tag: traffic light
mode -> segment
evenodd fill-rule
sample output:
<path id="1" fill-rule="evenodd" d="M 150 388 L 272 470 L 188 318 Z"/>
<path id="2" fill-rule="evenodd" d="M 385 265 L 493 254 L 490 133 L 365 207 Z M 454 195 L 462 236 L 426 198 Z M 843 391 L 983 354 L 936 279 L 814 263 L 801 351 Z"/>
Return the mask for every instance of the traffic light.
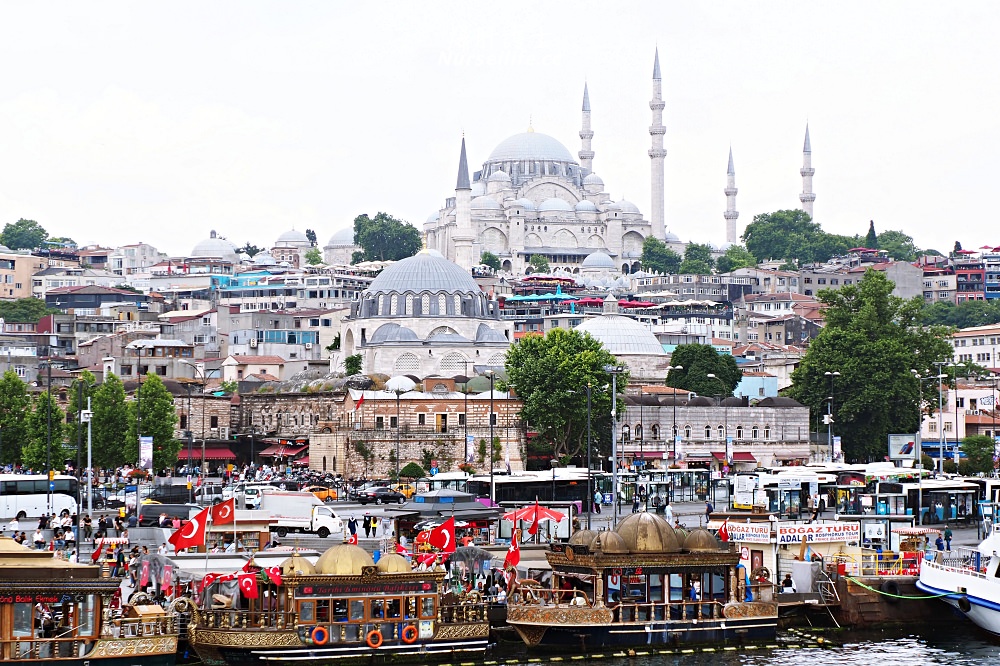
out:
<path id="1" fill-rule="evenodd" d="M 48 477 L 49 481 L 53 481 L 55 476 L 55 471 L 53 470 L 49 470 L 48 475 Z"/>

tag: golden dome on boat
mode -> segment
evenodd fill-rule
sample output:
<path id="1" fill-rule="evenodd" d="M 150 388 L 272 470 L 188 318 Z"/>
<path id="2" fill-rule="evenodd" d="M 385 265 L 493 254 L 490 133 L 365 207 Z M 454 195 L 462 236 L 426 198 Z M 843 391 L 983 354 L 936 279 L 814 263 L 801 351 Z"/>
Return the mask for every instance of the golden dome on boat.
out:
<path id="1" fill-rule="evenodd" d="M 315 567 L 317 573 L 332 575 L 360 575 L 364 566 L 375 566 L 371 555 L 366 551 L 358 546 L 350 544 L 341 544 L 332 547 L 323 553 L 317 561 Z"/>
<path id="2" fill-rule="evenodd" d="M 720 544 L 715 535 L 705 528 L 696 528 L 690 532 L 684 540 L 684 548 L 690 552 L 715 552 L 720 550 Z"/>
<path id="3" fill-rule="evenodd" d="M 376 565 L 378 572 L 391 574 L 396 573 L 409 573 L 413 570 L 410 564 L 402 555 L 395 553 L 391 553 L 386 555 L 381 556 Z"/>
<path id="4" fill-rule="evenodd" d="M 593 553 L 599 552 L 605 554 L 628 554 L 629 548 L 623 539 L 616 531 L 599 531 L 589 545 L 589 551 Z"/>
<path id="5" fill-rule="evenodd" d="M 639 512 L 629 516 L 622 521 L 615 530 L 622 539 L 631 553 L 671 553 L 680 552 L 680 543 L 673 530 L 665 520 L 655 514 L 646 512 Z"/>
<path id="6" fill-rule="evenodd" d="M 296 552 L 290 557 L 286 559 L 279 564 L 280 571 L 283 576 L 298 575 L 312 575 L 316 573 L 316 569 L 314 565 Z"/>
<path id="7" fill-rule="evenodd" d="M 590 544 L 598 533 L 596 531 L 587 529 L 579 530 L 573 533 L 568 542 L 570 545 L 584 545 L 586 546 Z"/>

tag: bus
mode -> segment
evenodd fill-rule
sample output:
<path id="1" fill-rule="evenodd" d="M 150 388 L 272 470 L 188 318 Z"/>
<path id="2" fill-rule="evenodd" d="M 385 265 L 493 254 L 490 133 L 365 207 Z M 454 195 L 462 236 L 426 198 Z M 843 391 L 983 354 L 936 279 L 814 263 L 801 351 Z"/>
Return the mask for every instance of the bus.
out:
<path id="1" fill-rule="evenodd" d="M 19 521 L 28 518 L 40 518 L 43 514 L 54 513 L 59 516 L 64 510 L 73 515 L 78 513 L 77 498 L 79 494 L 79 482 L 75 477 L 64 475 L 55 475 L 53 482 L 49 481 L 47 475 L 0 474 L 0 519 L 9 520 L 16 517 Z M 50 483 L 53 484 L 50 507 Z"/>

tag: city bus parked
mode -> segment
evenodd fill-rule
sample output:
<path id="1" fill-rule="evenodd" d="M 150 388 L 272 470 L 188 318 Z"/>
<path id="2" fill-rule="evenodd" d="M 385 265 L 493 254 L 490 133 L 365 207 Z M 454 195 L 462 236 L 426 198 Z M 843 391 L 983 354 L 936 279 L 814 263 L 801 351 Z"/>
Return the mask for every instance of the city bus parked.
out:
<path id="1" fill-rule="evenodd" d="M 60 514 L 65 510 L 72 514 L 78 513 L 77 499 L 79 492 L 79 482 L 72 476 L 56 475 L 51 483 L 46 475 L 0 474 L 0 519 L 9 520 L 16 517 L 20 520 L 27 518 L 37 518 L 50 513 Z M 50 504 L 50 482 L 52 487 Z"/>

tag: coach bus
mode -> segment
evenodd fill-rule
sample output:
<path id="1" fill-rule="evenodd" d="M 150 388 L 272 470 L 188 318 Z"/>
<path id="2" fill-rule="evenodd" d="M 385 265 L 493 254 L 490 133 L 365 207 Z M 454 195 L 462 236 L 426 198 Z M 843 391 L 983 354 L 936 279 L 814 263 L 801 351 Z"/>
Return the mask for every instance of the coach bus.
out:
<path id="1" fill-rule="evenodd" d="M 0 519 L 9 520 L 16 517 L 20 520 L 27 518 L 38 518 L 45 514 L 54 513 L 59 516 L 65 509 L 72 515 L 78 512 L 77 499 L 79 492 L 79 481 L 72 476 L 56 475 L 51 483 L 46 475 L 0 474 Z M 50 482 L 53 486 L 50 492 Z"/>

